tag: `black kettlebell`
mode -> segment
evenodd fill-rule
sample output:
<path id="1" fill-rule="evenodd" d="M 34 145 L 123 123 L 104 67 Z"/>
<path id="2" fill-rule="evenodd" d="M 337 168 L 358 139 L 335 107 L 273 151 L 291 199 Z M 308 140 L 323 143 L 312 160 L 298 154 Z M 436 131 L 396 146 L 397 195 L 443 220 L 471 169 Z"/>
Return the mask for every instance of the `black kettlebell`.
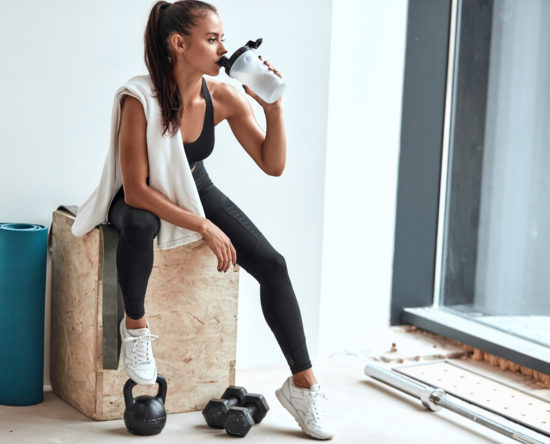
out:
<path id="1" fill-rule="evenodd" d="M 157 395 L 153 397 L 146 395 L 141 395 L 134 399 L 132 395 L 132 389 L 137 383 L 130 378 L 125 384 L 123 390 L 125 403 L 124 422 L 129 432 L 138 435 L 143 435 L 148 436 L 160 433 L 164 427 L 166 422 L 166 411 L 164 405 L 166 399 L 167 385 L 166 379 L 158 373 L 156 381 L 159 385 L 159 389 Z"/>

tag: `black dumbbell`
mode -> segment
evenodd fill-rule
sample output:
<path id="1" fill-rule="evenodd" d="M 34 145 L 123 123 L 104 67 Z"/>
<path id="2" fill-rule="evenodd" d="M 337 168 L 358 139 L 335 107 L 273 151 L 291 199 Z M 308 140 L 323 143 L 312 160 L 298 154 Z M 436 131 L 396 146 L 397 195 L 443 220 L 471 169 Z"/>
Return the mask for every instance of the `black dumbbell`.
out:
<path id="1" fill-rule="evenodd" d="M 226 417 L 224 426 L 226 431 L 230 436 L 243 437 L 246 435 L 254 423 L 260 423 L 270 408 L 262 394 L 247 394 L 242 401 L 239 406 L 231 407 Z"/>
<path id="2" fill-rule="evenodd" d="M 243 387 L 235 386 L 231 386 L 226 389 L 221 398 L 215 398 L 210 400 L 202 411 L 202 413 L 209 427 L 223 429 L 225 420 L 230 408 L 240 404 L 247 394 L 247 390 Z"/>

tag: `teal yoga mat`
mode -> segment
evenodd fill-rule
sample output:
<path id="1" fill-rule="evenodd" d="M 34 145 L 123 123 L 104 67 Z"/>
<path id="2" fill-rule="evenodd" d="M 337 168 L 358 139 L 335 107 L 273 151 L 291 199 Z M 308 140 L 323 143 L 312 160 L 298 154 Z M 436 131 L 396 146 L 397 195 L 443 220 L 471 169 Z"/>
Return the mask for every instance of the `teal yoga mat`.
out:
<path id="1" fill-rule="evenodd" d="M 21 406 L 37 404 L 43 401 L 44 333 L 44 317 L 48 227 L 23 223 L 0 223 L 0 387 L 0 405 Z"/>

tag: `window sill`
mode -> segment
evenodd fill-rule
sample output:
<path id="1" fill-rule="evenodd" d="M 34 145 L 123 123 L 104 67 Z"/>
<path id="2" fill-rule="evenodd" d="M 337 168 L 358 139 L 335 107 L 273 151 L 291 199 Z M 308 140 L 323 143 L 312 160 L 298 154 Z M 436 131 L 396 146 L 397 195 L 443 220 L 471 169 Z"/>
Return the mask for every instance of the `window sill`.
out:
<path id="1" fill-rule="evenodd" d="M 550 374 L 550 348 L 482 324 L 466 318 L 435 307 L 423 307 L 419 308 L 404 308 L 402 314 L 402 323 L 414 325 L 425 330 L 441 335 L 500 357 L 545 374 Z"/>

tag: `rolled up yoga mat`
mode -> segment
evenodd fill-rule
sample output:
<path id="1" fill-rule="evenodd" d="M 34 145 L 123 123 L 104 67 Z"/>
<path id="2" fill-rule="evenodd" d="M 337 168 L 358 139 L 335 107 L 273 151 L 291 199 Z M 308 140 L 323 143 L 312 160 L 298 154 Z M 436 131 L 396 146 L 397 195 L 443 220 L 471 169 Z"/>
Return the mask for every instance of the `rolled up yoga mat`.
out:
<path id="1" fill-rule="evenodd" d="M 0 404 L 14 406 L 34 405 L 43 401 L 44 333 L 44 317 L 48 227 L 23 223 L 0 223 Z"/>

